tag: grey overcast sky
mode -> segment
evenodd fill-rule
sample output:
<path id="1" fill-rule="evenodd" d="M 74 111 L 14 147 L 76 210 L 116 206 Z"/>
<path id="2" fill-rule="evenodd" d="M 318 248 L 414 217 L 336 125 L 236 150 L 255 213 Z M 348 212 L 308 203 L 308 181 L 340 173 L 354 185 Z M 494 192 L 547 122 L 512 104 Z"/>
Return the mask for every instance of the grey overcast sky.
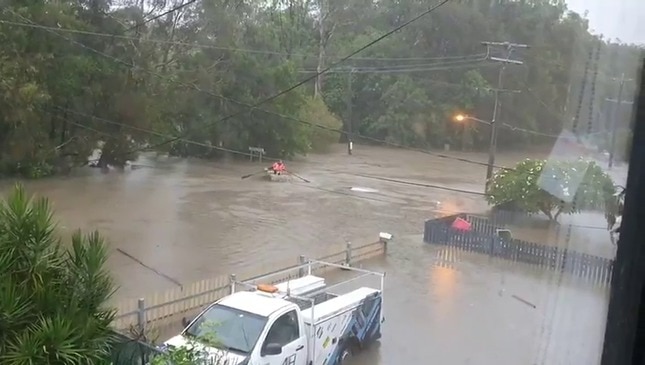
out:
<path id="1" fill-rule="evenodd" d="M 617 38 L 624 42 L 645 45 L 645 0 L 566 0 L 568 8 L 581 14 L 588 10 L 588 18 L 590 22 L 590 27 L 594 33 L 601 33 L 607 38 L 615 39 Z"/>

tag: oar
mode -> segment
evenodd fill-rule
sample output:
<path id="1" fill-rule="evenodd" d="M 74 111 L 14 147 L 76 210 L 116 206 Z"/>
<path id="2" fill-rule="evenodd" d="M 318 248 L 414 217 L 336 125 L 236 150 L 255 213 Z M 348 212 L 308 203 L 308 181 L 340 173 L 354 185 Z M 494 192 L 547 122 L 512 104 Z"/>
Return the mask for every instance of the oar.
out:
<path id="1" fill-rule="evenodd" d="M 262 169 L 264 170 L 259 171 L 249 174 L 242 176 L 241 179 L 245 179 L 258 174 L 265 172 L 266 170 Z"/>
<path id="2" fill-rule="evenodd" d="M 290 172 L 288 173 L 298 178 L 307 183 L 310 183 L 310 181 L 299 175 L 292 172 Z"/>

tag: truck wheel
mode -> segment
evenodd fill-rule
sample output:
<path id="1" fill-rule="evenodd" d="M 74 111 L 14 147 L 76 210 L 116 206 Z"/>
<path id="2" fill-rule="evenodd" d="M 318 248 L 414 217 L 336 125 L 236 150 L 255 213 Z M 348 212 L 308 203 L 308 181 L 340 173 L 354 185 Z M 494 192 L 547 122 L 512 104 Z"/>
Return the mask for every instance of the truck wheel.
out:
<path id="1" fill-rule="evenodd" d="M 342 350 L 339 363 L 339 365 L 347 365 L 352 357 L 352 352 L 350 348 L 348 347 Z"/>
<path id="2" fill-rule="evenodd" d="M 352 358 L 357 351 L 358 350 L 357 345 L 354 341 L 352 341 L 345 346 L 341 352 L 340 358 L 339 361 L 339 365 L 346 365 L 350 363 Z"/>

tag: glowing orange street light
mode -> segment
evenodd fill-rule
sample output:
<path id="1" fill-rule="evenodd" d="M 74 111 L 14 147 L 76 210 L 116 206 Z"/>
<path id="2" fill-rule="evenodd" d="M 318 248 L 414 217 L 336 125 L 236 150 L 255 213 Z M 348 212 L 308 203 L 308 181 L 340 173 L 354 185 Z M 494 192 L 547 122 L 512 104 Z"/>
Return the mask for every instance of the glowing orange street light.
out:
<path id="1" fill-rule="evenodd" d="M 476 122 L 488 125 L 491 125 L 491 122 L 486 121 L 478 118 L 462 114 L 458 114 L 454 116 L 454 120 L 458 122 L 462 122 L 467 120 L 471 120 Z"/>

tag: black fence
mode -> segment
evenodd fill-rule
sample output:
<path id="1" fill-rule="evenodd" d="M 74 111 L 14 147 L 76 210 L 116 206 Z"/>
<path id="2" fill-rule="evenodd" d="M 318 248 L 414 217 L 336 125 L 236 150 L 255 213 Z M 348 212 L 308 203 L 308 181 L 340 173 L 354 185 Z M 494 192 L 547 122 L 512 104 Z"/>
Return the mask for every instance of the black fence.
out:
<path id="1" fill-rule="evenodd" d="M 149 344 L 143 341 L 130 338 L 128 336 L 115 332 L 115 342 L 112 347 L 112 356 L 111 354 L 112 365 L 148 365 L 152 356 L 160 353 L 160 350 Z"/>
<path id="2" fill-rule="evenodd" d="M 424 242 L 434 244 L 454 247 L 464 250 L 537 266 L 556 271 L 573 275 L 599 285 L 610 285 L 613 266 L 613 260 L 563 248 L 515 239 L 502 238 L 499 234 L 498 229 L 505 229 L 500 225 L 494 224 L 486 218 L 461 214 L 425 221 Z M 452 224 L 458 217 L 464 219 L 470 223 L 473 228 L 469 231 L 462 231 L 452 228 Z M 500 222 L 495 218 L 494 223 Z"/>

